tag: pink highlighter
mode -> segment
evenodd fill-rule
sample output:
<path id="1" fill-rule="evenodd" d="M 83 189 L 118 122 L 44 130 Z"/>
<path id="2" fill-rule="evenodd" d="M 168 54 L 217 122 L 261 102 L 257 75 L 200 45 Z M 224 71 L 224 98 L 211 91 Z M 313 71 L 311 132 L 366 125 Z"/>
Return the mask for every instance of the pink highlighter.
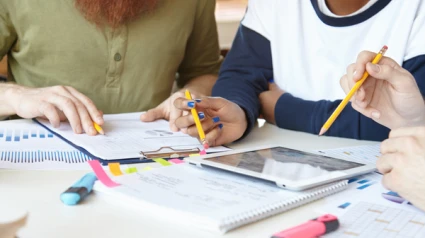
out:
<path id="1" fill-rule="evenodd" d="M 277 233 L 272 236 L 272 238 L 312 238 L 319 237 L 323 235 L 331 232 L 337 230 L 339 226 L 339 222 L 337 217 L 331 214 L 327 214 L 302 224 L 286 230 Z"/>

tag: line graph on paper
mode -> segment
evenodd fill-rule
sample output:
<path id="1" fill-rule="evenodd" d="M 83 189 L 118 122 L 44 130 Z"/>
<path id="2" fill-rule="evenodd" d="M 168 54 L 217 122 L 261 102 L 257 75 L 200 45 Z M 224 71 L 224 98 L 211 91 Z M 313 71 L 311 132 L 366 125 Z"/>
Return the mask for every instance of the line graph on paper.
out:
<path id="1" fill-rule="evenodd" d="M 37 170 L 66 169 L 87 169 L 87 161 L 91 159 L 85 154 L 79 151 L 37 124 L 28 120 L 13 120 L 0 123 L 0 168 L 15 169 L 32 169 Z"/>

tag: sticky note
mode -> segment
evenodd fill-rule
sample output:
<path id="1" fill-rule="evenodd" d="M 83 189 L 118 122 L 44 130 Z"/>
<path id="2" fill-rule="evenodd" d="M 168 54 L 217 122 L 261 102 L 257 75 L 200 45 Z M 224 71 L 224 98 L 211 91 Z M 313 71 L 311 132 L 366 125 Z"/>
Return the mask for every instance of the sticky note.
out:
<path id="1" fill-rule="evenodd" d="M 193 157 L 200 156 L 200 154 L 190 154 L 189 157 Z"/>
<path id="2" fill-rule="evenodd" d="M 201 151 L 200 154 L 201 155 L 206 155 L 207 154 L 205 149 Z"/>
<path id="3" fill-rule="evenodd" d="M 172 165 L 171 163 L 166 160 L 162 158 L 157 158 L 159 159 L 153 159 L 154 161 L 162 165 L 163 166 L 168 166 Z"/>
<path id="4" fill-rule="evenodd" d="M 120 168 L 120 164 L 118 163 L 109 163 L 108 166 L 111 172 L 114 176 L 118 176 L 123 175 L 123 174 Z"/>
<path id="5" fill-rule="evenodd" d="M 129 174 L 137 172 L 137 168 L 133 167 L 129 167 L 131 168 L 127 168 L 125 171 L 125 173 Z"/>
<path id="6" fill-rule="evenodd" d="M 99 161 L 97 160 L 90 160 L 88 162 L 99 181 L 101 181 L 101 183 L 110 188 L 111 188 L 121 185 L 117 183 L 113 181 L 112 181 L 103 169 Z"/>
<path id="7" fill-rule="evenodd" d="M 169 162 L 171 162 L 175 164 L 180 164 L 184 163 L 184 161 L 179 159 L 170 159 Z"/>
<path id="8" fill-rule="evenodd" d="M 152 170 L 152 167 L 148 166 L 145 167 L 141 170 L 143 171 L 147 171 Z"/>

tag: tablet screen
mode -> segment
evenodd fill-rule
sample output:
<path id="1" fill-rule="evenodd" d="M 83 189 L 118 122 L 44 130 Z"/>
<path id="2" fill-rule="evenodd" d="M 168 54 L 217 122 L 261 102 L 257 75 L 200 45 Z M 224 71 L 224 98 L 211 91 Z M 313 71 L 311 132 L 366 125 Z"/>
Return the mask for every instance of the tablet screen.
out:
<path id="1" fill-rule="evenodd" d="M 206 160 L 256 172 L 294 181 L 308 179 L 328 174 L 334 171 L 341 171 L 363 166 L 363 164 L 322 156 L 281 147 L 276 147 L 272 148 L 261 150 L 210 158 L 206 158 Z"/>

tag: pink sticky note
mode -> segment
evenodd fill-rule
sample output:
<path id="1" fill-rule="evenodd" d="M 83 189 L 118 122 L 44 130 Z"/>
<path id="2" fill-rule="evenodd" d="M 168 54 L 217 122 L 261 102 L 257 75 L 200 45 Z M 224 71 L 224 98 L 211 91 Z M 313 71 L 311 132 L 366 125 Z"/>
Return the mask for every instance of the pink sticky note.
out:
<path id="1" fill-rule="evenodd" d="M 91 167 L 96 175 L 97 178 L 106 186 L 110 188 L 111 188 L 121 185 L 111 180 L 109 176 L 106 174 L 98 160 L 89 160 L 88 162 Z"/>
<path id="2" fill-rule="evenodd" d="M 201 151 L 200 154 L 201 155 L 206 155 L 207 153 L 205 149 Z"/>
<path id="3" fill-rule="evenodd" d="M 167 161 L 174 163 L 175 164 L 180 164 L 184 163 L 184 161 L 179 159 L 171 159 Z"/>

